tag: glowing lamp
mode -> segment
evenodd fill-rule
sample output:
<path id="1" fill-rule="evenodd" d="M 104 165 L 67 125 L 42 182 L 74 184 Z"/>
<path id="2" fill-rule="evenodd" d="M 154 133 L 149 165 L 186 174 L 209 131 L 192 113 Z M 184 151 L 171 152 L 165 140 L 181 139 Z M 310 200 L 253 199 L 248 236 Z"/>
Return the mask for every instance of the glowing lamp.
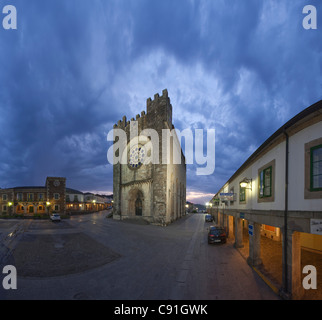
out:
<path id="1" fill-rule="evenodd" d="M 250 179 L 244 178 L 240 183 L 240 187 L 243 188 L 249 189 L 252 190 L 252 179 Z M 250 188 L 248 187 L 249 185 L 250 183 Z"/>

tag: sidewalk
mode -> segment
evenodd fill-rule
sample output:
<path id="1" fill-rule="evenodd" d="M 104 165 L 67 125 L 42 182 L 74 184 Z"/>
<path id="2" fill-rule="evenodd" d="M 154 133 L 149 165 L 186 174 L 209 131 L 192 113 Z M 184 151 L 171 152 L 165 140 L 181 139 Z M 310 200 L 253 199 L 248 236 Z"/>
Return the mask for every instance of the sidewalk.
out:
<path id="1" fill-rule="evenodd" d="M 272 288 L 274 290 L 278 291 L 282 286 L 282 242 L 275 241 L 263 236 L 261 238 L 261 257 L 263 264 L 256 268 L 261 274 L 267 282 Z M 322 300 L 322 276 L 318 276 L 322 273 L 322 254 L 316 253 L 303 249 L 301 251 L 301 269 L 303 270 L 304 266 L 309 265 L 315 266 L 317 270 L 317 290 L 304 290 L 304 294 L 301 300 Z M 249 238 L 247 230 L 244 228 L 243 241 L 244 247 L 237 249 L 246 260 L 249 255 Z M 301 276 L 303 280 L 305 275 Z"/>

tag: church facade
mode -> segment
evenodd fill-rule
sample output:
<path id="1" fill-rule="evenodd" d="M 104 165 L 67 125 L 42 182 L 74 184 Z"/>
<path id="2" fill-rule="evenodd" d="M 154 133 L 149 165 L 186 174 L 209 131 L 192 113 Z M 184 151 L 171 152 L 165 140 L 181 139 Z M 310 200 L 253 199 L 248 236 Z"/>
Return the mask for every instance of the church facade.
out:
<path id="1" fill-rule="evenodd" d="M 123 160 L 113 164 L 113 218 L 118 220 L 131 219 L 140 219 L 152 224 L 167 225 L 181 217 L 185 214 L 186 194 L 186 168 L 185 159 L 172 123 L 172 107 L 166 88 L 161 95 L 155 94 L 154 99 L 148 98 L 147 103 L 147 108 L 129 122 L 125 117 L 115 125 L 113 129 L 122 129 L 126 134 L 126 142 L 122 148 L 117 148 L 114 144 L 114 155 Z M 165 147 L 164 140 L 164 132 L 170 132 L 168 143 Z M 179 161 L 173 161 L 173 152 L 179 155 Z M 151 129 L 159 138 L 154 139 Z"/>

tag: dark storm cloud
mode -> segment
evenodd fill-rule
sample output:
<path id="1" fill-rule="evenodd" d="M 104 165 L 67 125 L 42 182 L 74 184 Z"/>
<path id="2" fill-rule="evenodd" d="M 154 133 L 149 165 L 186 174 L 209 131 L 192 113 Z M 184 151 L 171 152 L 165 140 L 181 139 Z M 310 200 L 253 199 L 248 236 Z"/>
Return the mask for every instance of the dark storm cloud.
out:
<path id="1" fill-rule="evenodd" d="M 95 26 L 95 16 L 100 8 L 100 2 L 95 2 L 90 8 L 86 2 L 72 1 L 18 1 L 13 3 L 18 8 L 19 26 L 17 32 L 9 33 L 1 30 L 1 65 L 5 67 L 1 71 L 1 107 L 4 117 L 1 133 L 5 143 L 2 147 L 1 163 L 8 166 L 1 166 L 2 183 L 19 184 L 42 183 L 49 174 L 72 176 L 84 168 L 106 163 L 106 150 L 105 135 L 101 126 L 110 122 L 111 127 L 118 113 L 108 86 L 113 79 L 114 69 L 92 64 L 97 57 L 92 36 L 96 28 L 105 26 Z M 106 77 L 102 82 L 98 80 L 100 68 L 106 68 Z M 110 53 L 110 64 L 113 65 L 113 57 L 116 53 L 115 47 Z M 107 39 L 112 48 L 114 37 Z M 84 151 L 84 145 L 91 148 Z M 97 64 L 105 62 L 98 59 Z M 94 17 L 89 13 L 91 8 Z"/>
<path id="2" fill-rule="evenodd" d="M 86 190 L 112 190 L 112 170 L 106 159 L 106 152 L 111 143 L 106 141 L 106 134 L 123 115 L 131 118 L 145 109 L 145 99 L 167 87 L 173 106 L 174 125 L 179 129 L 216 128 L 216 170 L 211 176 L 196 177 L 196 165 L 188 166 L 188 191 L 208 194 L 215 193 L 233 173 L 265 140 L 294 115 L 321 98 L 321 29 L 308 31 L 302 27 L 304 1 L 249 1 L 141 0 L 95 1 L 79 0 L 11 1 L 18 9 L 18 31 L 6 31 L 0 28 L 0 133 L 2 138 L 0 160 L 0 187 L 21 184 L 43 184 L 47 175 L 65 175 L 71 187 Z M 318 13 L 322 14 L 322 5 L 314 0 Z"/>

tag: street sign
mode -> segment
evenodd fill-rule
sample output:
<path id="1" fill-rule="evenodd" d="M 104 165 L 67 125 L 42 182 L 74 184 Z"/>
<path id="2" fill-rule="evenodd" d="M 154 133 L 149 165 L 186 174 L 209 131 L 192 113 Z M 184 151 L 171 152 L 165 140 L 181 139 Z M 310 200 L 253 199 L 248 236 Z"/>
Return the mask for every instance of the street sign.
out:
<path id="1" fill-rule="evenodd" d="M 249 224 L 248 228 L 248 232 L 250 236 L 253 236 L 253 225 L 251 225 Z"/>
<path id="2" fill-rule="evenodd" d="M 221 201 L 234 201 L 234 193 L 221 193 L 219 194 Z"/>
<path id="3" fill-rule="evenodd" d="M 310 232 L 313 234 L 315 234 L 322 235 L 322 220 L 320 219 L 311 219 L 310 222 L 310 230 L 311 228 Z"/>

